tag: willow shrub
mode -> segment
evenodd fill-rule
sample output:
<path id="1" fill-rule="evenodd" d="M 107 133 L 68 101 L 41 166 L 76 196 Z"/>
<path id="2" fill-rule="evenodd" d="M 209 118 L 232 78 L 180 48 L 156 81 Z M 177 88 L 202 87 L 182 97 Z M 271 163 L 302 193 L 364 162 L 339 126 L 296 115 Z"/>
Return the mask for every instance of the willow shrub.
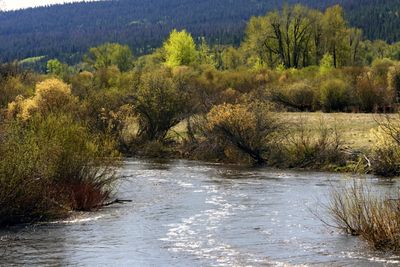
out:
<path id="1" fill-rule="evenodd" d="M 383 196 L 379 197 L 372 193 L 370 189 L 362 184 L 355 183 L 351 186 L 337 189 L 332 189 L 330 201 L 327 207 L 330 216 L 336 227 L 351 235 L 358 236 L 367 241 L 369 245 L 376 249 L 383 250 L 400 251 L 400 212 L 399 208 L 400 202 L 400 196 L 393 198 L 389 196 Z"/>
<path id="2" fill-rule="evenodd" d="M 36 83 L 34 96 L 25 99 L 23 96 L 19 96 L 12 102 L 8 104 L 8 118 L 16 118 L 22 120 L 27 120 L 35 114 L 40 114 L 44 116 L 51 113 L 61 113 L 78 114 L 79 110 L 78 99 L 72 94 L 70 86 L 58 79 L 51 78 L 37 84 Z"/>
<path id="3" fill-rule="evenodd" d="M 0 146 L 0 225 L 40 220 L 63 216 L 74 210 L 88 211 L 98 208 L 109 198 L 115 178 L 115 168 L 118 164 L 117 155 L 113 150 L 114 144 L 106 138 L 91 134 L 84 124 L 74 121 L 69 115 L 49 115 L 45 117 L 35 115 L 27 121 L 17 120 L 9 122 L 2 136 L 2 142 Z"/>
<path id="4" fill-rule="evenodd" d="M 374 137 L 375 141 L 374 145 L 372 149 L 371 161 L 372 167 L 373 172 L 379 175 L 389 177 L 396 176 L 400 176 L 400 117 L 398 116 L 397 118 L 389 115 L 385 115 L 384 119 L 379 120 L 379 125 L 378 129 L 373 132 Z"/>
<path id="5" fill-rule="evenodd" d="M 321 84 L 320 101 L 324 111 L 328 112 L 341 111 L 345 111 L 347 107 L 351 104 L 351 97 L 349 89 L 347 83 L 339 79 L 328 79 Z"/>
<path id="6" fill-rule="evenodd" d="M 281 125 L 278 119 L 271 113 L 268 105 L 261 102 L 255 101 L 250 104 L 226 104 L 214 106 L 207 115 L 207 123 L 206 130 L 208 138 L 213 140 L 219 144 L 227 152 L 236 151 L 248 156 L 257 164 L 265 164 L 268 160 L 268 156 L 275 145 Z"/>
<path id="7" fill-rule="evenodd" d="M 330 128 L 321 116 L 317 129 L 309 128 L 309 122 L 306 120 L 302 120 L 293 126 L 292 132 L 286 136 L 286 148 L 285 163 L 290 165 L 290 167 L 313 168 L 330 168 L 336 166 L 345 166 L 347 158 L 346 155 L 343 151 L 343 140 L 335 122 Z"/>
<path id="8" fill-rule="evenodd" d="M 142 141 L 163 141 L 171 128 L 175 126 L 185 118 L 191 107 L 188 107 L 189 100 L 186 92 L 180 87 L 184 87 L 171 75 L 167 69 L 163 69 L 144 74 L 141 78 L 141 83 L 134 95 L 134 111 L 138 119 L 139 130 L 138 135 Z"/>
<path id="9" fill-rule="evenodd" d="M 283 87 L 275 91 L 272 96 L 274 100 L 278 103 L 282 104 L 287 107 L 295 110 L 304 111 L 314 111 L 317 101 L 318 103 L 316 89 L 311 86 L 309 82 L 305 81 L 300 81 L 302 82 L 297 82 Z"/>

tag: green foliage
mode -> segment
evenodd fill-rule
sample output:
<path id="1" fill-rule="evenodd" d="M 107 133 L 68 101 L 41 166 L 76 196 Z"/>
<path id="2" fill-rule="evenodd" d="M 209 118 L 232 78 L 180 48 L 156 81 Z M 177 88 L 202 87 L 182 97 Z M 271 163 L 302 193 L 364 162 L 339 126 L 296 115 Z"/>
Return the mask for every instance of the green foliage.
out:
<path id="1" fill-rule="evenodd" d="M 349 60 L 350 56 L 347 55 L 350 50 L 349 42 L 346 41 L 349 40 L 349 30 L 347 27 L 347 23 L 344 18 L 344 13 L 342 7 L 338 5 L 336 5 L 326 9 L 322 19 L 323 33 L 323 37 L 327 47 L 327 52 L 333 56 L 333 65 L 336 67 L 347 65 Z"/>
<path id="2" fill-rule="evenodd" d="M 171 128 L 179 123 L 188 113 L 188 96 L 179 82 L 174 78 L 170 72 L 164 69 L 159 69 L 152 72 L 144 74 L 141 78 L 140 84 L 134 96 L 134 109 L 139 121 L 139 137 L 145 140 L 156 140 L 161 141 L 165 138 L 167 133 Z"/>
<path id="3" fill-rule="evenodd" d="M 183 65 L 190 65 L 196 61 L 197 55 L 196 46 L 193 39 L 191 35 L 184 30 L 180 31 L 174 30 L 170 33 L 169 39 L 164 43 L 164 48 L 166 56 L 166 60 L 165 64 L 170 67 L 175 67 Z"/>
<path id="4" fill-rule="evenodd" d="M 122 0 L 117 3 L 90 1 L 75 3 L 61 7 L 55 6 L 39 9 L 35 9 L 6 13 L 2 18 L 0 29 L 2 40 L 7 40 L 0 43 L 0 57 L 5 61 L 21 58 L 46 55 L 50 58 L 58 57 L 61 61 L 73 64 L 78 62 L 86 49 L 108 40 L 122 41 L 130 46 L 136 54 L 144 54 L 151 51 L 160 44 L 171 29 L 176 28 L 190 27 L 193 37 L 205 36 L 210 44 L 227 44 L 238 45 L 243 38 L 243 20 L 255 15 L 262 15 L 281 6 L 285 3 L 290 4 L 300 3 L 310 7 L 321 9 L 338 2 L 343 6 L 346 16 L 349 20 L 349 25 L 356 25 L 362 29 L 368 39 L 375 40 L 380 39 L 392 43 L 400 40 L 400 33 L 398 29 L 400 22 L 400 17 L 397 12 L 400 0 L 348 0 L 344 1 L 322 0 L 253 1 L 245 0 L 205 0 L 201 1 L 187 0 L 183 8 L 181 0 L 170 0 L 166 6 L 165 0 L 153 0 L 150 10 L 148 2 L 141 0 Z M 319 16 L 314 16 L 316 20 L 320 20 Z M 44 19 L 31 19 L 40 17 Z"/>
<path id="5" fill-rule="evenodd" d="M 211 51 L 211 50 L 205 39 L 206 38 L 201 38 L 201 42 L 198 51 L 198 62 L 201 64 L 205 64 L 213 66 L 216 66 L 215 57 Z"/>
<path id="6" fill-rule="evenodd" d="M 52 59 L 47 62 L 47 72 L 48 74 L 57 76 L 61 78 L 66 76 L 65 75 L 67 74 L 68 70 L 68 65 L 62 63 L 58 60 L 56 59 Z"/>
<path id="7" fill-rule="evenodd" d="M 241 66 L 243 61 L 241 53 L 236 49 L 232 47 L 227 47 L 229 48 L 224 49 L 222 53 L 222 68 L 225 69 L 230 70 L 234 70 L 240 67 Z"/>
<path id="8" fill-rule="evenodd" d="M 395 65 L 389 68 L 388 73 L 388 87 L 392 94 L 395 98 L 396 102 L 399 102 L 400 96 L 400 63 L 396 63 Z"/>
<path id="9" fill-rule="evenodd" d="M 28 121 L 10 121 L 5 130 L 0 148 L 1 155 L 0 162 L 0 225 L 64 216 L 71 210 L 89 210 L 98 208 L 108 198 L 112 188 L 112 184 L 115 180 L 114 169 L 117 163 L 114 158 L 117 154 L 113 150 L 113 143 L 105 138 L 91 134 L 84 125 L 75 121 L 70 115 L 50 115 L 46 117 L 38 116 L 31 117 Z"/>
<path id="10" fill-rule="evenodd" d="M 242 43 L 242 47 L 250 54 L 250 57 L 258 58 L 262 63 L 274 68 L 282 64 L 286 69 L 306 67 L 312 65 L 318 65 L 323 55 L 327 53 L 332 54 L 332 62 L 334 67 L 344 66 L 350 64 L 359 64 L 360 45 L 362 38 L 360 30 L 348 28 L 347 23 L 344 18 L 343 9 L 339 6 L 334 6 L 326 9 L 325 13 L 299 5 L 289 6 L 285 5 L 282 10 L 277 11 L 273 11 L 262 17 L 255 17 L 251 18 L 247 25 L 245 42 Z"/>
<path id="11" fill-rule="evenodd" d="M 273 95 L 274 100 L 284 105 L 296 109 L 294 110 L 306 111 L 310 111 L 314 110 L 314 107 L 317 101 L 316 98 L 316 89 L 311 86 L 307 81 L 300 81 L 302 82 L 297 82 L 284 87 L 277 90 Z"/>
<path id="12" fill-rule="evenodd" d="M 321 86 L 320 99 L 321 104 L 325 111 L 329 112 L 336 111 L 340 111 L 344 109 L 347 105 L 351 103 L 351 99 L 349 94 L 349 90 L 347 84 L 343 81 L 339 79 L 330 79 L 324 82 L 323 82 Z"/>
<path id="13" fill-rule="evenodd" d="M 386 86 L 386 81 L 388 74 L 389 68 L 393 66 L 395 64 L 394 61 L 391 60 L 387 58 L 377 58 L 372 62 L 371 66 L 374 77 L 377 81 L 378 82 L 384 83 Z"/>
<path id="14" fill-rule="evenodd" d="M 111 67 L 112 65 L 117 66 L 120 71 L 123 72 L 128 71 L 132 66 L 133 55 L 128 45 L 122 45 L 114 43 L 107 43 L 97 47 L 90 48 L 89 52 L 84 59 L 90 64 L 97 70 Z"/>
<path id="15" fill-rule="evenodd" d="M 328 74 L 334 67 L 334 60 L 332 55 L 328 53 L 326 53 L 323 57 L 320 62 L 320 73 L 324 75 L 324 74 Z"/>

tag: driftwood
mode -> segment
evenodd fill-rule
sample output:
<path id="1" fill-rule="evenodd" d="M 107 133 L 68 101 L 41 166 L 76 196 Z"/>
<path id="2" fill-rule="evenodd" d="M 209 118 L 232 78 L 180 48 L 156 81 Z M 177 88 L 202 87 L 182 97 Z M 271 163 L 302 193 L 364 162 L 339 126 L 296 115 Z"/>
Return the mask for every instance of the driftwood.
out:
<path id="1" fill-rule="evenodd" d="M 116 204 L 121 204 L 134 202 L 131 200 L 124 200 L 120 199 L 116 199 L 110 202 L 108 202 L 102 205 L 103 207 L 110 206 Z"/>

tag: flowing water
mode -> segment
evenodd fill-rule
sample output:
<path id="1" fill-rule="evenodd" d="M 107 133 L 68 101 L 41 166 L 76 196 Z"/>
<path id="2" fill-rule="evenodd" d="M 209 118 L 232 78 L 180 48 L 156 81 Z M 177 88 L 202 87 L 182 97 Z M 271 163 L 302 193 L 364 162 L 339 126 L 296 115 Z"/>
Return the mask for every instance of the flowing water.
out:
<path id="1" fill-rule="evenodd" d="M 120 173 L 125 177 L 118 190 L 117 196 L 134 202 L 108 207 L 98 212 L 77 214 L 68 220 L 30 226 L 16 227 L 0 231 L 0 266 L 7 266 L 201 266 L 400 266 L 400 257 L 371 251 L 357 238 L 344 235 L 324 225 L 313 213 L 318 210 L 322 217 L 326 217 L 325 209 L 321 208 L 327 202 L 330 188 L 357 178 L 334 174 L 269 170 L 185 161 L 154 162 L 150 161 L 128 160 Z M 365 180 L 374 188 L 382 191 L 396 190 L 397 183 L 371 177 Z"/>

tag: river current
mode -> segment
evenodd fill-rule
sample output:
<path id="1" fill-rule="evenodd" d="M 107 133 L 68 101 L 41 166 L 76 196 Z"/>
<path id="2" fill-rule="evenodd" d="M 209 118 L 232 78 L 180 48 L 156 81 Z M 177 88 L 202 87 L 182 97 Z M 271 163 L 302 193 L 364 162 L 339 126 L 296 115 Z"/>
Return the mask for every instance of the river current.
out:
<path id="1" fill-rule="evenodd" d="M 138 160 L 127 160 L 121 170 L 122 181 L 116 191 L 116 198 L 131 199 L 132 203 L 114 205 L 93 213 L 79 213 L 66 220 L 26 226 L 17 226 L 0 231 L 0 266 L 219 266 L 400 266 L 400 256 L 371 251 L 360 239 L 346 235 L 326 226 L 315 214 L 329 220 L 324 207 L 329 199 L 329 192 L 333 186 L 342 186 L 354 179 L 362 179 L 373 188 L 383 192 L 397 190 L 397 183 L 372 177 L 352 177 L 348 175 L 276 170 L 178 160 L 161 162 Z"/>

